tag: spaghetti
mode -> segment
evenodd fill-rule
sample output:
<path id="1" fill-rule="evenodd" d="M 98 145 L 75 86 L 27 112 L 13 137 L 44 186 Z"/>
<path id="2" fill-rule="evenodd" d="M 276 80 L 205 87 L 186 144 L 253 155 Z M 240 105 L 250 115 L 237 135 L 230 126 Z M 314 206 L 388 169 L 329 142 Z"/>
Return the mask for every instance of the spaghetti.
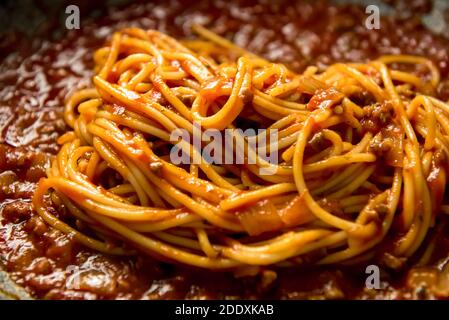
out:
<path id="1" fill-rule="evenodd" d="M 122 30 L 114 34 L 109 44 L 95 52 L 96 74 L 93 79 L 94 88 L 77 91 L 67 101 L 64 116 L 67 123 L 73 130 L 60 137 L 61 149 L 44 178 L 39 183 L 33 199 L 34 208 L 47 223 L 68 234 L 87 247 L 111 254 L 134 254 L 133 248 L 165 260 L 211 269 L 228 269 L 246 266 L 351 263 L 379 257 L 408 258 L 418 250 L 433 227 L 439 214 L 446 211 L 443 201 L 446 180 L 449 143 L 449 105 L 435 98 L 433 93 L 439 82 L 438 69 L 426 58 L 411 56 L 385 56 L 367 63 L 334 64 L 321 71 L 311 65 L 301 74 L 296 74 L 283 65 L 272 63 L 240 48 L 199 26 L 194 26 L 201 39 L 179 42 L 157 31 L 132 28 Z M 216 165 L 205 161 L 187 166 L 175 166 L 170 160 L 170 133 L 179 128 L 193 132 L 193 122 L 199 122 L 204 129 L 235 129 L 243 125 L 278 130 L 278 139 L 264 148 L 280 153 L 282 161 L 276 164 L 269 163 L 245 142 L 245 159 L 256 158 L 255 163 Z M 77 223 L 71 224 L 54 213 L 52 206 L 64 208 Z M 203 157 L 185 141 L 183 147 L 191 157 Z M 418 65 L 421 71 L 419 76 L 408 67 Z M 272 175 L 259 174 L 264 167 L 272 170 Z"/>

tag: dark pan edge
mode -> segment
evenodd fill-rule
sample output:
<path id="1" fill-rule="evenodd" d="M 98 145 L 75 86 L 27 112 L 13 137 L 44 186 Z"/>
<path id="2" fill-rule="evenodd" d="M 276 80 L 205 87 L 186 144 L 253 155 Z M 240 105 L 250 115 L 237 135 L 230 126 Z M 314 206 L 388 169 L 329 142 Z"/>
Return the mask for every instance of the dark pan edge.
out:
<path id="1" fill-rule="evenodd" d="M 15 284 L 8 274 L 3 269 L 0 264 L 0 300 L 29 300 L 33 299 L 23 288 Z"/>

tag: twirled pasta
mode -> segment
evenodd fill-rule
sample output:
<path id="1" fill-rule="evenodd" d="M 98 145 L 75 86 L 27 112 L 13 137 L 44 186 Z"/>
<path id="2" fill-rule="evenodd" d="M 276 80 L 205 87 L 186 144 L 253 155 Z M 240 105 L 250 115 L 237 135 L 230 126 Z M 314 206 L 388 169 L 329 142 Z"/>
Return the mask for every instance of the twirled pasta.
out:
<path id="1" fill-rule="evenodd" d="M 420 247 L 440 212 L 448 211 L 446 206 L 442 206 L 446 180 L 449 142 L 449 105 L 435 98 L 433 94 L 439 81 L 438 69 L 426 58 L 409 56 L 385 56 L 367 63 L 338 63 L 320 71 L 313 65 L 298 75 L 283 65 L 269 62 L 237 47 L 200 26 L 195 26 L 202 39 L 179 42 L 157 31 L 132 28 L 115 32 L 109 44 L 95 52 L 96 74 L 93 79 L 94 87 L 76 92 L 67 101 L 64 116 L 67 124 L 74 129 L 58 139 L 62 146 L 46 177 L 40 181 L 33 200 L 36 210 L 48 224 L 71 235 L 87 247 L 111 254 L 132 254 L 133 250 L 113 239 L 119 239 L 143 252 L 168 260 L 210 269 L 225 269 L 245 266 L 347 263 L 368 259 L 376 255 L 403 258 L 410 257 Z M 237 165 L 212 165 L 205 161 L 185 167 L 172 164 L 168 155 L 171 131 L 181 128 L 193 133 L 193 121 L 199 121 L 204 129 L 236 129 L 242 124 L 278 130 L 278 141 L 270 142 L 270 152 L 279 152 L 282 160 L 276 165 L 258 157 L 257 151 L 247 147 L 245 157 L 255 157 L 256 162 Z M 79 223 L 74 227 L 53 215 L 45 196 L 53 189 L 51 200 L 60 207 L 64 206 Z M 425 65 L 429 73 L 418 77 L 404 65 Z M 260 168 L 273 168 L 273 175 L 261 175 Z M 185 143 L 192 157 L 202 155 Z"/>

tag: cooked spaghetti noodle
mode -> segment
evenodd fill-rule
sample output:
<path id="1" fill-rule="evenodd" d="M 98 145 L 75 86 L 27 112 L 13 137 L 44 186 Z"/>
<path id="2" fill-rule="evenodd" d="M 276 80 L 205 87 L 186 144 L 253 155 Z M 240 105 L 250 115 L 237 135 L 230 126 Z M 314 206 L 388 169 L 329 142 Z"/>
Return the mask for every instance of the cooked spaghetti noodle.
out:
<path id="1" fill-rule="evenodd" d="M 33 200 L 36 210 L 47 223 L 72 236 L 86 247 L 112 254 L 134 254 L 133 248 L 165 260 L 211 269 L 226 269 L 246 266 L 349 263 L 379 257 L 409 258 L 419 249 L 441 213 L 446 180 L 449 143 L 449 105 L 432 96 L 439 82 L 439 71 L 428 59 L 412 56 L 385 56 L 367 63 L 334 64 L 321 71 L 312 65 L 301 74 L 296 74 L 283 65 L 272 63 L 240 48 L 201 27 L 195 26 L 200 39 L 180 42 L 156 31 L 131 28 L 115 32 L 109 44 L 95 52 L 96 74 L 93 79 L 94 88 L 77 91 L 68 99 L 64 114 L 66 122 L 73 130 L 60 138 L 61 149 L 44 179 L 40 181 Z M 194 120 L 205 129 L 234 129 L 243 126 L 278 130 L 278 141 L 271 141 L 266 149 L 280 154 L 281 161 L 277 164 L 269 163 L 245 142 L 245 164 L 219 165 L 205 161 L 187 166 L 175 166 L 170 160 L 170 133 L 180 128 L 192 133 Z M 52 206 L 65 209 L 77 223 L 69 223 L 53 213 Z M 186 141 L 183 146 L 192 158 L 203 156 Z M 272 168 L 273 175 L 260 174 L 262 168 Z M 419 66 L 419 75 L 409 66 Z"/>

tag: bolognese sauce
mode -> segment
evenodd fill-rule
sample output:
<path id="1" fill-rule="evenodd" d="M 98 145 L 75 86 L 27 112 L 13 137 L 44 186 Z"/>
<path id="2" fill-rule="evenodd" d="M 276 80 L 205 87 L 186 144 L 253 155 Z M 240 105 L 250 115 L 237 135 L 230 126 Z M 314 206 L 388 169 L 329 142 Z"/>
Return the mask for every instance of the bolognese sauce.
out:
<path id="1" fill-rule="evenodd" d="M 410 261 L 401 261 L 392 257 L 390 261 L 384 261 L 381 276 L 384 287 L 379 290 L 365 288 L 365 266 L 341 266 L 290 268 L 277 272 L 276 268 L 264 270 L 256 275 L 196 270 L 195 268 L 160 262 L 141 255 L 123 258 L 113 257 L 92 251 L 79 244 L 70 236 L 48 226 L 35 211 L 31 203 L 33 193 L 40 178 L 44 177 L 51 160 L 60 149 L 55 140 L 69 129 L 63 121 L 63 105 L 67 96 L 77 90 L 91 86 L 93 52 L 102 45 L 107 37 L 119 28 L 132 25 L 147 29 L 156 29 L 178 38 L 192 38 L 191 25 L 198 23 L 231 40 L 238 45 L 271 61 L 282 63 L 299 73 L 311 64 L 323 68 L 335 62 L 348 61 L 365 61 L 386 54 L 409 54 L 426 56 L 436 64 L 443 77 L 435 95 L 445 101 L 449 99 L 449 39 L 433 34 L 422 25 L 419 15 L 429 12 L 430 4 L 415 1 L 410 12 L 383 17 L 379 30 L 367 30 L 364 25 L 365 9 L 355 5 L 333 5 L 326 1 L 308 2 L 292 4 L 287 1 L 274 4 L 259 2 L 162 2 L 149 4 L 133 4 L 123 7 L 110 9 L 104 17 L 86 22 L 81 29 L 68 32 L 67 36 L 57 41 L 41 39 L 39 50 L 32 52 L 11 51 L 0 64 L 0 125 L 1 129 L 0 160 L 0 257 L 5 269 L 17 283 L 27 289 L 34 297 L 52 299 L 170 299 L 234 298 L 327 299 L 372 298 L 388 299 L 443 298 L 449 297 L 449 285 L 447 281 L 449 242 L 445 219 L 425 241 L 425 245 L 438 247 L 430 257 L 422 258 L 424 252 L 420 252 Z M 53 214 L 63 221 L 75 223 L 62 205 Z M 75 288 L 72 284 L 74 272 L 79 276 L 79 285 Z"/>

